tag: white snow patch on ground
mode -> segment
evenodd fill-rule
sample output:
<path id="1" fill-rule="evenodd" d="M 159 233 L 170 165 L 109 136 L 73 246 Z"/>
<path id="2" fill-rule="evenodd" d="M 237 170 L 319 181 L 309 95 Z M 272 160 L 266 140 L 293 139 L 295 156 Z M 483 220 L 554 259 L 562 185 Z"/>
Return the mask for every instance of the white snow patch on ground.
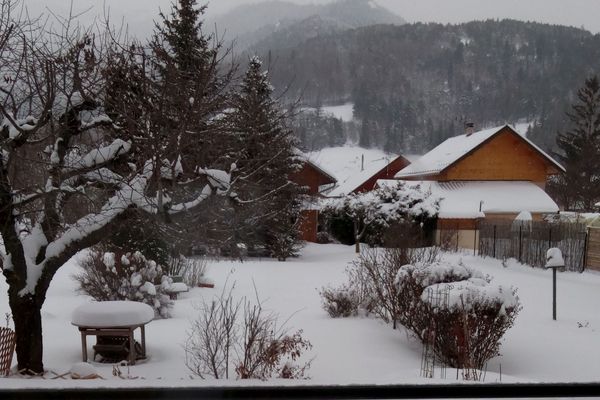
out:
<path id="1" fill-rule="evenodd" d="M 98 374 L 107 380 L 70 380 L 0 378 L 0 388 L 31 388 L 152 386 L 156 387 L 199 386 L 356 384 L 455 383 L 456 371 L 449 367 L 446 380 L 440 378 L 437 370 L 435 379 L 420 378 L 421 344 L 409 337 L 403 329 L 396 331 L 376 319 L 367 318 L 330 319 L 322 309 L 318 291 L 322 286 L 339 284 L 345 281 L 344 269 L 355 257 L 352 246 L 308 244 L 304 249 L 300 258 L 283 263 L 272 260 L 249 260 L 242 263 L 227 261 L 211 263 L 210 273 L 216 284 L 215 289 L 193 288 L 179 297 L 173 310 L 173 318 L 153 321 L 145 327 L 149 358 L 129 368 L 128 374 L 139 379 L 125 380 L 112 376 L 112 364 L 92 363 Z M 523 309 L 504 338 L 501 350 L 502 356 L 489 360 L 485 382 L 498 382 L 501 364 L 502 382 L 586 382 L 599 381 L 600 373 L 600 315 L 597 308 L 600 303 L 600 274 L 591 272 L 578 273 L 558 272 L 557 322 L 552 320 L 552 272 L 528 267 L 509 259 L 504 268 L 501 261 L 464 254 L 444 254 L 444 260 L 457 263 L 461 260 L 467 266 L 493 276 L 492 284 L 517 287 Z M 236 282 L 234 294 L 255 299 L 254 285 L 266 307 L 278 313 L 282 321 L 292 316 L 288 325 L 291 332 L 301 328 L 314 347 L 308 356 L 315 357 L 308 373 L 313 379 L 304 381 L 218 381 L 193 378 L 185 366 L 184 344 L 191 320 L 197 312 L 193 306 L 203 298 L 208 300 L 221 292 L 227 280 L 231 283 Z M 74 259 L 58 272 L 52 283 L 43 310 L 45 368 L 60 374 L 68 372 L 73 365 L 81 361 L 80 335 L 76 327 L 71 325 L 71 315 L 77 307 L 90 301 L 89 297 L 76 294 L 76 285 L 71 276 L 80 270 Z M 9 311 L 6 281 L 0 280 L 0 316 Z M 94 339 L 89 339 L 90 356 Z"/>
<path id="2" fill-rule="evenodd" d="M 323 113 L 325 114 L 341 120 L 344 122 L 350 122 L 354 120 L 354 104 L 350 102 L 344 104 L 332 106 L 324 106 L 321 108 Z M 311 111 L 313 112 L 317 110 L 312 107 L 306 107 L 302 110 Z"/>

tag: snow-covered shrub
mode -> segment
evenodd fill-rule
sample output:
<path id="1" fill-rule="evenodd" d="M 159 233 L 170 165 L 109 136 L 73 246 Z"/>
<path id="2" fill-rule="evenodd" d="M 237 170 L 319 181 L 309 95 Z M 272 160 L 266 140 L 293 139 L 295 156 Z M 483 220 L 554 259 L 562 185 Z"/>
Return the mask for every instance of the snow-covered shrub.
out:
<path id="1" fill-rule="evenodd" d="M 319 293 L 321 297 L 323 309 L 328 313 L 330 317 L 334 318 L 356 316 L 358 313 L 359 307 L 361 302 L 357 292 L 352 288 L 347 285 L 342 286 L 337 288 L 328 287 L 324 288 L 323 287 Z"/>
<path id="2" fill-rule="evenodd" d="M 521 307 L 515 289 L 491 284 L 491 279 L 477 271 L 463 265 L 439 261 L 432 263 L 425 263 L 402 266 L 398 272 L 395 281 L 398 292 L 399 311 L 398 316 L 399 322 L 412 331 L 421 341 L 429 343 L 440 360 L 453 367 L 467 369 L 482 369 L 488 360 L 499 354 L 500 341 L 505 332 L 512 326 Z"/>
<path id="3" fill-rule="evenodd" d="M 91 250 L 81 263 L 83 271 L 73 277 L 79 284 L 79 290 L 98 301 L 126 300 L 142 302 L 147 304 L 154 308 L 156 315 L 167 319 L 173 304 L 166 292 L 172 283 L 169 277 L 163 273 L 162 269 L 156 262 L 147 259 L 139 252 L 120 254 L 106 251 L 101 246 Z"/>
<path id="4" fill-rule="evenodd" d="M 186 365 L 195 374 L 202 378 L 211 377 L 218 379 L 227 379 L 235 374 L 238 379 L 254 379 L 267 380 L 272 378 L 291 379 L 304 379 L 311 362 L 297 364 L 304 353 L 312 348 L 310 342 L 303 338 L 301 329 L 291 335 L 280 326 L 276 315 L 266 312 L 260 303 L 252 304 L 246 297 L 238 301 L 233 298 L 231 290 L 221 292 L 220 297 L 200 304 L 198 318 L 194 320 L 185 345 Z"/>
<path id="5" fill-rule="evenodd" d="M 330 221 L 338 221 L 340 227 L 351 228 L 358 252 L 358 243 L 364 240 L 369 244 L 378 245 L 382 243 L 386 232 L 393 224 L 405 222 L 418 222 L 435 217 L 439 210 L 440 199 L 423 189 L 417 184 L 412 185 L 399 182 L 395 186 L 389 187 L 385 186 L 366 193 L 352 194 L 339 198 L 333 198 L 324 203 L 322 211 Z M 347 218 L 351 221 L 342 221 Z"/>
<path id="6" fill-rule="evenodd" d="M 346 269 L 347 283 L 338 288 L 323 288 L 320 293 L 324 310 L 332 317 L 373 314 L 387 323 L 392 323 L 395 330 L 398 319 L 399 308 L 399 296 L 395 282 L 397 273 L 401 266 L 410 263 L 432 262 L 439 259 L 439 248 L 417 248 L 400 247 L 388 249 L 364 249 L 358 260 L 354 262 Z"/>

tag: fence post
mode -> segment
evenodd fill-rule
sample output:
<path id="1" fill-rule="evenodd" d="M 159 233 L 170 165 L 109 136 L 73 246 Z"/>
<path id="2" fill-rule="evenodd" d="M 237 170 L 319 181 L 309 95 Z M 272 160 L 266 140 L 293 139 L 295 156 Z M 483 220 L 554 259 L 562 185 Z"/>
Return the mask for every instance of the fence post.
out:
<path id="1" fill-rule="evenodd" d="M 456 225 L 456 252 L 458 252 L 459 246 L 459 223 L 457 220 Z"/>
<path id="2" fill-rule="evenodd" d="M 586 231 L 584 232 L 585 236 L 584 243 L 584 248 L 583 259 L 581 268 L 581 272 L 582 272 L 586 269 L 587 265 L 587 260 L 589 241 L 589 228 L 586 228 Z"/>
<path id="3" fill-rule="evenodd" d="M 522 262 L 522 224 L 519 224 L 519 256 L 518 258 L 519 262 Z"/>
<path id="4" fill-rule="evenodd" d="M 496 258 L 496 225 L 494 225 L 493 230 L 493 258 Z"/>

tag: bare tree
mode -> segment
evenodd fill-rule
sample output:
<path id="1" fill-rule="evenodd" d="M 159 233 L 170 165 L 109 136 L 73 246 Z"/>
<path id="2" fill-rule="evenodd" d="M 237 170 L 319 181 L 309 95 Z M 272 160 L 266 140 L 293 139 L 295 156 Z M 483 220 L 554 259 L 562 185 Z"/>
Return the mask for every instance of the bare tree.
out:
<path id="1" fill-rule="evenodd" d="M 215 117 L 215 109 L 208 110 L 205 103 L 191 100 L 195 96 L 201 98 L 203 87 L 192 87 L 186 92 L 185 105 L 178 96 L 152 97 L 176 90 L 166 81 L 157 79 L 144 61 L 147 54 L 140 46 L 119 45 L 104 31 L 83 30 L 74 24 L 72 16 L 58 22 L 58 29 L 50 30 L 14 16 L 15 3 L 10 0 L 1 0 L 0 45 L 2 79 L 0 86 L 0 227 L 3 243 L 0 253 L 3 273 L 9 285 L 8 294 L 17 336 L 17 358 L 19 371 L 32 374 L 43 373 L 42 324 L 40 311 L 54 275 L 76 252 L 99 242 L 132 213 L 156 216 L 168 220 L 198 208 L 213 194 L 229 195 L 230 171 L 208 169 L 195 163 L 193 158 L 181 163 L 177 152 L 178 135 L 164 136 L 163 128 L 180 129 L 186 115 L 194 115 L 194 122 L 210 127 Z M 136 72 L 138 79 L 124 90 L 115 91 L 114 71 Z M 135 118 L 123 118 L 127 112 L 136 112 Z M 185 150 L 192 153 L 192 142 Z M 159 117 L 170 111 L 169 118 Z"/>

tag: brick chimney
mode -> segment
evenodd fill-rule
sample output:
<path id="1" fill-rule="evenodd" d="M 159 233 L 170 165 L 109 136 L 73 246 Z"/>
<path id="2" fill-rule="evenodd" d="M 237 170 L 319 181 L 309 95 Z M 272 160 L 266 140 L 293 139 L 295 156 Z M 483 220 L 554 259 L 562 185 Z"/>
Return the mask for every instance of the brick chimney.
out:
<path id="1" fill-rule="evenodd" d="M 475 124 L 472 122 L 466 122 L 465 125 L 465 132 L 466 136 L 468 136 L 472 135 L 475 131 Z"/>

